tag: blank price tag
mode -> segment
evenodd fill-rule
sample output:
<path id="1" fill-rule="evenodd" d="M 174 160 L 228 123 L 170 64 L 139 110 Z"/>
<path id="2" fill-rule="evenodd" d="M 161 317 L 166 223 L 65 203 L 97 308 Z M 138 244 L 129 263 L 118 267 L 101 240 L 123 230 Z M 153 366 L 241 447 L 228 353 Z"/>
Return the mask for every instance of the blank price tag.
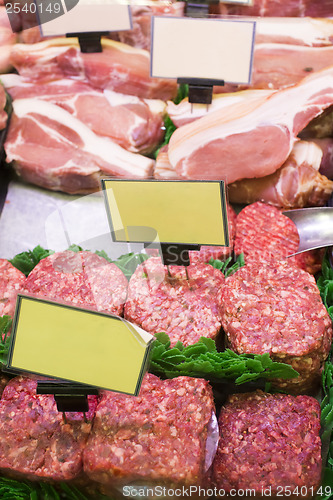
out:
<path id="1" fill-rule="evenodd" d="M 151 76 L 165 78 L 192 78 L 213 79 L 240 84 L 249 84 L 251 79 L 253 52 L 255 33 L 255 21 L 214 19 L 161 17 L 157 16 L 152 18 L 151 67 Z"/>
<path id="2" fill-rule="evenodd" d="M 132 23 L 130 7 L 126 1 L 118 0 L 35 0 L 40 24 L 41 31 L 43 36 L 56 36 L 71 33 L 100 32 L 132 30 Z"/>
<path id="3" fill-rule="evenodd" d="M 229 246 L 226 209 L 225 186 L 223 181 L 139 181 L 104 179 L 102 183 L 110 225 L 114 241 L 150 243 L 154 240 L 149 235 L 149 228 L 153 229 L 158 237 L 158 241 L 163 243 L 216 245 L 223 246 Z"/>
<path id="4" fill-rule="evenodd" d="M 253 0 L 220 0 L 220 3 L 233 4 L 248 6 L 252 6 L 253 4 Z"/>
<path id="5" fill-rule="evenodd" d="M 153 337 L 142 329 L 120 318 L 97 312 L 26 296 L 19 294 L 13 326 L 12 339 L 7 368 L 62 379 L 134 395 L 138 394 L 148 359 L 149 348 Z"/>

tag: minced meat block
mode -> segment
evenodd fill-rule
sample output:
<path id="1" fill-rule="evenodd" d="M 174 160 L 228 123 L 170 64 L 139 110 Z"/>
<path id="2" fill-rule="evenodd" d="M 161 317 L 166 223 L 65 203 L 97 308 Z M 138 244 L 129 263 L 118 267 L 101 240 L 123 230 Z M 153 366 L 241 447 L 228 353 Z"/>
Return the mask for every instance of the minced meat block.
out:
<path id="1" fill-rule="evenodd" d="M 132 483 L 137 484 L 167 485 L 171 487 L 178 485 L 200 485 L 206 473 L 205 457 L 209 423 L 215 410 L 212 389 L 206 380 L 187 377 L 180 377 L 169 380 L 162 380 L 151 374 L 146 374 L 138 397 L 104 391 L 97 408 L 92 431 L 84 451 L 84 470 L 91 479 L 103 484 L 107 491 Z"/>
<path id="2" fill-rule="evenodd" d="M 209 265 L 203 264 L 191 265 L 186 268 L 182 266 L 164 266 L 159 257 L 151 257 L 137 268 L 129 281 L 128 296 L 124 310 L 124 315 L 126 319 L 140 326 L 149 333 L 166 332 L 170 337 L 172 346 L 178 341 L 182 341 L 186 346 L 198 341 L 201 336 L 215 339 L 220 330 L 221 325 L 216 297 L 216 292 L 225 280 L 223 274 Z"/>
<path id="3" fill-rule="evenodd" d="M 6 315 L 13 316 L 15 309 L 17 293 L 21 290 L 25 282 L 26 278 L 24 274 L 13 266 L 10 262 L 4 259 L 0 259 L 0 316 Z"/>
<path id="4" fill-rule="evenodd" d="M 304 389 L 318 378 L 324 362 L 329 352 L 332 338 L 332 322 L 322 301 L 314 277 L 302 270 L 282 260 L 269 265 L 257 264 L 246 265 L 225 280 L 225 284 L 219 292 L 222 324 L 231 349 L 238 353 L 269 353 L 274 360 L 289 363 L 300 373 L 300 377 L 293 379 L 292 384 L 295 388 Z M 281 382 L 282 386 L 287 386 L 288 382 Z"/>
<path id="5" fill-rule="evenodd" d="M 212 477 L 214 485 L 228 493 L 232 490 L 254 490 L 259 497 L 263 488 L 270 492 L 269 497 L 284 496 L 285 488 L 290 488 L 292 493 L 298 486 L 300 492 L 303 485 L 302 498 L 312 495 L 320 485 L 322 461 L 321 457 L 320 420 L 320 405 L 314 398 L 307 396 L 297 396 L 265 393 L 258 391 L 254 393 L 234 394 L 222 409 L 219 417 L 220 439 L 217 452 L 214 460 Z M 300 498 L 297 493 L 291 498 Z"/>
<path id="6" fill-rule="evenodd" d="M 77 253 L 70 251 L 56 253 L 42 260 L 29 275 L 25 283 L 24 292 L 43 298 L 68 302 L 75 306 L 91 308 L 110 314 L 121 315 L 123 311 L 123 306 L 126 299 L 128 282 L 121 270 L 115 264 L 109 263 L 106 259 L 88 251 L 82 251 Z"/>
<path id="7" fill-rule="evenodd" d="M 190 264 L 195 264 L 199 262 L 207 263 L 211 258 L 216 259 L 222 260 L 228 258 L 232 254 L 234 242 L 236 231 L 236 213 L 232 207 L 228 203 L 227 208 L 228 223 L 229 237 L 229 247 L 213 246 L 201 246 L 199 251 L 189 251 Z"/>
<path id="8" fill-rule="evenodd" d="M 284 259 L 289 256 L 297 252 L 299 244 L 299 235 L 295 224 L 277 208 L 260 202 L 256 202 L 245 207 L 238 215 L 236 221 L 236 233 L 234 245 L 234 250 L 236 255 L 244 254 L 246 263 L 259 262 L 267 262 Z M 289 262 L 313 274 L 320 270 L 323 256 L 323 250 L 312 250 L 288 258 Z"/>
<path id="9" fill-rule="evenodd" d="M 96 408 L 97 400 L 96 396 L 88 396 L 89 408 L 85 419 L 83 413 L 66 413 L 66 419 L 57 409 L 54 397 L 50 395 L 36 395 L 37 379 L 20 376 L 12 379 L 5 388 L 0 403 L 0 470 L 23 475 L 31 479 L 44 478 L 55 480 L 69 480 L 78 477 L 82 471 L 82 452 L 91 428 L 91 422 Z"/>

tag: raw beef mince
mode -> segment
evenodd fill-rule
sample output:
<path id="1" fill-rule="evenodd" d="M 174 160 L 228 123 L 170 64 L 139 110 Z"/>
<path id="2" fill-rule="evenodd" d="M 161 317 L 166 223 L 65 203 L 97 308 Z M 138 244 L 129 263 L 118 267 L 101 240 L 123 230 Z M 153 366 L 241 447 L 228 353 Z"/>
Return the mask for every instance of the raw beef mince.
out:
<path id="1" fill-rule="evenodd" d="M 24 288 L 25 292 L 36 296 L 53 300 L 69 302 L 74 306 L 91 308 L 103 312 L 116 315 L 121 315 L 123 311 L 123 305 L 126 299 L 127 291 L 127 280 L 119 268 L 102 257 L 88 251 L 82 251 L 77 253 L 70 251 L 56 253 L 42 260 L 29 275 Z"/>
<path id="2" fill-rule="evenodd" d="M 180 377 L 163 381 L 151 374 L 146 374 L 138 398 L 112 392 L 104 392 L 97 408 L 92 431 L 83 454 L 84 470 L 92 479 L 103 484 L 108 492 L 114 488 L 122 489 L 123 485 L 138 484 L 166 485 L 171 487 L 178 485 L 198 485 L 202 483 L 206 470 L 205 458 L 209 424 L 215 411 L 212 390 L 207 380 L 186 377 Z"/>
<path id="3" fill-rule="evenodd" d="M 127 299 L 124 310 L 125 318 L 135 323 L 150 333 L 165 332 L 170 336 L 172 346 L 179 340 L 187 345 L 197 342 L 201 336 L 215 339 L 219 332 L 221 325 L 216 297 L 216 293 L 225 280 L 221 272 L 206 264 L 191 265 L 186 268 L 182 266 L 164 266 L 159 257 L 152 257 L 139 266 L 130 279 Z"/>
<path id="4" fill-rule="evenodd" d="M 82 471 L 82 452 L 91 428 L 91 423 L 97 403 L 96 396 L 88 396 L 89 402 L 89 411 L 84 419 L 83 413 L 66 413 L 66 420 L 58 410 L 52 395 L 36 395 L 37 381 L 31 378 L 17 377 L 10 381 L 4 390 L 0 404 L 0 469 L 4 472 L 22 474 L 31 479 L 44 478 L 55 480 L 69 480 L 78 477 Z"/>
<path id="5" fill-rule="evenodd" d="M 232 207 L 228 204 L 227 208 L 229 239 L 230 246 L 226 247 L 216 246 L 201 246 L 200 251 L 190 251 L 189 254 L 191 264 L 202 262 L 207 263 L 211 258 L 216 259 L 220 259 L 222 260 L 229 257 L 232 254 L 234 241 L 236 230 L 236 213 Z"/>
<path id="6" fill-rule="evenodd" d="M 299 244 L 299 237 L 297 229 L 294 223 L 277 208 L 260 202 L 257 202 L 247 206 L 238 214 L 236 222 L 236 234 L 234 248 L 236 255 L 244 253 L 246 263 L 257 262 L 268 262 L 283 259 L 293 254 L 297 251 Z M 289 258 L 290 263 L 293 263 L 302 269 L 314 274 L 320 270 L 323 254 L 321 250 L 312 250 Z"/>
<path id="7" fill-rule="evenodd" d="M 4 259 L 0 259 L 0 316 L 6 315 L 13 316 L 15 311 L 16 299 L 17 294 L 23 287 L 26 278 L 24 274 L 14 267 L 11 263 Z"/>
<path id="8" fill-rule="evenodd" d="M 297 391 L 304 390 L 315 383 L 318 379 L 324 362 L 330 350 L 332 335 L 332 322 L 322 301 L 314 277 L 302 270 L 283 261 L 272 264 L 250 264 L 243 267 L 225 280 L 225 284 L 219 292 L 222 324 L 227 337 L 227 341 L 231 349 L 238 353 L 269 353 L 274 360 L 291 364 L 293 368 L 299 372 L 300 376 L 294 379 L 278 381 L 281 387 L 288 387 Z"/>
<path id="9" fill-rule="evenodd" d="M 314 491 L 320 486 L 321 476 L 321 441 L 319 436 L 320 426 L 320 404 L 313 398 L 308 396 L 274 395 L 258 391 L 254 393 L 236 394 L 230 397 L 229 401 L 221 411 L 219 418 L 220 439 L 213 465 L 213 481 L 218 489 L 224 489 L 227 493 L 234 489 L 254 490 L 259 497 L 264 487 L 272 498 L 280 494 L 284 498 L 285 487 L 289 487 L 292 493 L 296 487 L 303 488 L 302 498 L 311 497 L 311 487 Z"/>

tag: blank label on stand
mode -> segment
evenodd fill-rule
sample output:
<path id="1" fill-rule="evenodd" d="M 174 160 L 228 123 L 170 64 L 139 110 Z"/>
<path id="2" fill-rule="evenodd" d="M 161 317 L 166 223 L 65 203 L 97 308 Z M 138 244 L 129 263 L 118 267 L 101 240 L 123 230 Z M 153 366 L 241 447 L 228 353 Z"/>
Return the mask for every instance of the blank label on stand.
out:
<path id="1" fill-rule="evenodd" d="M 223 80 L 227 82 L 242 84 L 249 84 L 251 80 L 253 52 L 255 33 L 255 21 L 191 18 L 179 18 L 154 16 L 152 20 L 151 65 L 151 76 L 163 78 L 197 78 Z"/>
<path id="2" fill-rule="evenodd" d="M 43 2 L 37 1 L 36 3 L 40 26 L 43 36 L 55 36 L 70 33 L 101 32 L 132 30 L 132 24 L 130 7 L 127 2 L 120 0 L 68 0 L 62 3 L 60 0 L 46 0 Z"/>

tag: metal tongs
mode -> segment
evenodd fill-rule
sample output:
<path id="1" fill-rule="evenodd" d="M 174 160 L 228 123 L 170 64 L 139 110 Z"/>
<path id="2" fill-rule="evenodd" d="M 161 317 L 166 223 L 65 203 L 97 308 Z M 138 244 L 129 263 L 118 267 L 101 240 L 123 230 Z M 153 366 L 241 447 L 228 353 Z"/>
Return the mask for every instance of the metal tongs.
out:
<path id="1" fill-rule="evenodd" d="M 297 209 L 284 211 L 282 213 L 293 221 L 297 228 L 300 239 L 298 250 L 294 255 L 305 251 L 329 246 L 333 245 L 333 207 L 314 207 L 312 208 Z"/>

